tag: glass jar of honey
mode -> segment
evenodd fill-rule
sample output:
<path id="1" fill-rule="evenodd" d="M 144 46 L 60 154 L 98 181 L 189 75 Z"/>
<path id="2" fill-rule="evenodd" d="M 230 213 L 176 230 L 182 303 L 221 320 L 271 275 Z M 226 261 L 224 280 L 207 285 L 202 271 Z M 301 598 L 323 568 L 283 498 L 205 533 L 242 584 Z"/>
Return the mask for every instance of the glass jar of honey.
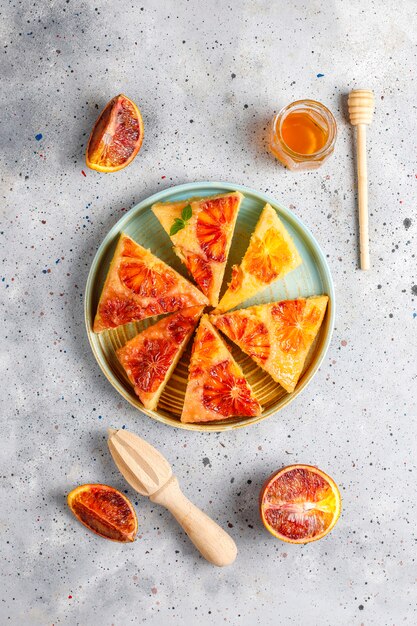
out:
<path id="1" fill-rule="evenodd" d="M 330 110 L 321 103 L 311 100 L 299 100 L 284 107 L 275 117 L 272 124 L 269 147 L 273 155 L 291 170 L 302 170 L 317 169 L 333 153 L 337 132 L 336 120 Z"/>

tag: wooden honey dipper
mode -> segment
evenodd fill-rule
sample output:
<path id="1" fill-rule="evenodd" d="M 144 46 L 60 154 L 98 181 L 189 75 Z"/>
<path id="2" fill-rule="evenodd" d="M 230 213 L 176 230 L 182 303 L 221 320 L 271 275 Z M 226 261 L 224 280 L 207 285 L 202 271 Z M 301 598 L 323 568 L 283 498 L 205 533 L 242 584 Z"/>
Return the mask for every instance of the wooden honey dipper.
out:
<path id="1" fill-rule="evenodd" d="M 366 270 L 370 269 L 369 248 L 368 219 L 368 195 L 367 172 L 366 143 L 366 126 L 371 124 L 374 110 L 374 95 L 372 91 L 368 90 L 359 89 L 351 91 L 348 98 L 348 106 L 350 121 L 353 126 L 357 126 L 357 164 L 358 186 L 359 225 L 360 243 L 360 266 L 362 270 Z"/>

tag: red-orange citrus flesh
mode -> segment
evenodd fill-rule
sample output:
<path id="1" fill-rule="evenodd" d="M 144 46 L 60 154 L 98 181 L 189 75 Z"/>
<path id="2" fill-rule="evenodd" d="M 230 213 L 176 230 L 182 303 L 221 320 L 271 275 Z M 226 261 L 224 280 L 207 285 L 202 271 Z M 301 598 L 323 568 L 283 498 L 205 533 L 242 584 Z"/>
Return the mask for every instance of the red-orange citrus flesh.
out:
<path id="1" fill-rule="evenodd" d="M 88 528 L 102 537 L 119 542 L 130 542 L 134 541 L 138 528 L 136 515 L 132 505 L 128 498 L 117 490 L 109 486 L 98 484 L 86 484 L 76 488 L 69 493 L 67 498 L 68 504 L 75 517 Z"/>
<path id="2" fill-rule="evenodd" d="M 262 521 L 269 532 L 279 539 L 291 543 L 304 544 L 320 539 L 329 533 L 338 520 L 341 510 L 341 498 L 339 490 L 335 482 L 327 475 L 316 467 L 305 465 L 291 465 L 273 474 L 265 483 L 260 494 L 260 512 Z"/>
<path id="3" fill-rule="evenodd" d="M 144 128 L 141 114 L 136 104 L 121 93 L 110 101 L 100 115 L 95 124 L 89 139 L 86 155 L 86 163 L 89 168 L 102 172 L 108 173 L 120 170 L 127 166 L 136 156 L 142 144 L 144 135 Z"/>

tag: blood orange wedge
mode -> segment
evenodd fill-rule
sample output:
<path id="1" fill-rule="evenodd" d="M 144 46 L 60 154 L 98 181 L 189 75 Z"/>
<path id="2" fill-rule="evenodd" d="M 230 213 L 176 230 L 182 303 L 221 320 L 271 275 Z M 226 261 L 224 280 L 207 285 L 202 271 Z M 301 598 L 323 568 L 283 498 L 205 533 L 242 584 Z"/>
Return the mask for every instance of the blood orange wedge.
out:
<path id="1" fill-rule="evenodd" d="M 233 341 L 289 393 L 294 390 L 302 373 L 308 355 L 321 326 L 327 306 L 328 297 L 323 295 L 283 301 L 250 307 L 226 313 L 222 315 L 210 315 L 210 321 Z"/>
<path id="2" fill-rule="evenodd" d="M 277 472 L 267 479 L 260 493 L 260 512 L 262 521 L 268 531 L 276 537 L 286 542 L 302 544 L 311 542 L 320 539 L 330 532 L 338 520 L 341 510 L 341 497 L 338 487 L 330 477 L 318 468 L 306 465 L 291 465 Z"/>
<path id="3" fill-rule="evenodd" d="M 270 205 L 266 204 L 262 212 L 240 265 L 232 267 L 232 279 L 218 306 L 218 312 L 227 311 L 237 306 L 278 279 L 282 278 L 301 264 L 302 260 L 289 234 L 275 211 Z"/>
<path id="4" fill-rule="evenodd" d="M 232 357 L 228 348 L 210 322 L 206 314 L 202 318 L 196 334 L 189 369 L 189 377 L 181 420 L 183 422 L 200 422 L 219 421 L 235 417 L 260 415 L 261 407 L 238 365 Z"/>
<path id="5" fill-rule="evenodd" d="M 208 305 L 208 300 L 197 288 L 162 261 L 131 239 L 126 234 L 122 233 L 116 248 L 99 301 L 97 312 L 94 322 L 94 332 L 101 332 L 134 321 L 138 321 L 149 317 L 174 312 L 188 307 Z"/>
<path id="6" fill-rule="evenodd" d="M 158 203 L 152 206 L 152 210 L 171 239 L 174 246 L 174 250 L 204 294 L 208 297 L 212 306 L 217 306 L 219 295 L 238 213 L 243 196 L 239 191 L 226 194 L 205 197 L 200 199 L 196 198 L 170 203 Z"/>
<path id="7" fill-rule="evenodd" d="M 67 496 L 68 505 L 77 519 L 88 528 L 102 537 L 119 542 L 134 542 L 138 527 L 136 515 L 132 505 L 127 497 L 114 488 L 100 484 L 85 484 L 74 489 Z"/>
<path id="8" fill-rule="evenodd" d="M 152 410 L 156 408 L 160 397 L 181 356 L 203 310 L 203 307 L 192 307 L 166 317 L 138 334 L 117 351 L 117 356 L 134 388 L 136 394 L 140 399 L 145 407 Z"/>
<path id="9" fill-rule="evenodd" d="M 96 121 L 88 142 L 86 156 L 86 163 L 89 168 L 106 173 L 118 171 L 127 166 L 136 156 L 142 144 L 144 135 L 144 128 L 141 114 L 135 103 L 121 93 L 112 99 L 106 106 Z"/>

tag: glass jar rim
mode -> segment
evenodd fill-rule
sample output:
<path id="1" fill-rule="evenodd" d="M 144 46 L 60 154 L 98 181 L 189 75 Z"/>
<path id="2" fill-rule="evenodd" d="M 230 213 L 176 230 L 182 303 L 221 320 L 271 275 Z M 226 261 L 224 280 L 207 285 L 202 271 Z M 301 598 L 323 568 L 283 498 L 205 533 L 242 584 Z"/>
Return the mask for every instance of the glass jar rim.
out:
<path id="1" fill-rule="evenodd" d="M 336 120 L 332 112 L 323 104 L 317 101 L 309 99 L 301 99 L 293 102 L 283 107 L 275 116 L 273 124 L 274 131 L 278 138 L 283 148 L 289 155 L 301 160 L 315 160 L 326 155 L 329 151 L 333 149 L 337 135 L 337 125 Z M 322 115 L 327 123 L 328 135 L 325 145 L 318 151 L 311 154 L 305 154 L 297 152 L 291 149 L 283 139 L 281 131 L 282 121 L 294 110 L 303 106 L 307 109 L 312 109 Z"/>

